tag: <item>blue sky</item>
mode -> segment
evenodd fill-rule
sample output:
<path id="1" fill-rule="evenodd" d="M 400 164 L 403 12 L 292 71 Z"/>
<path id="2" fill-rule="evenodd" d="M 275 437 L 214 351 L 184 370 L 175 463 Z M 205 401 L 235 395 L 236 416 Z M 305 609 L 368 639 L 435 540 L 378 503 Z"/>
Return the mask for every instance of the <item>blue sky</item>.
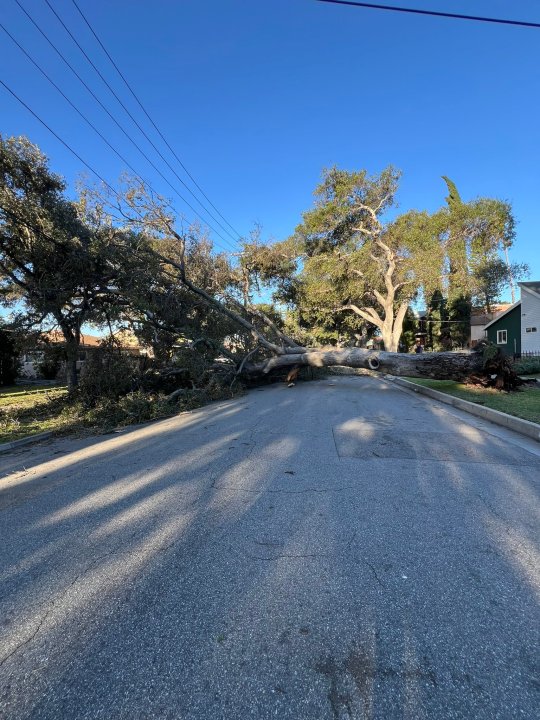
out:
<path id="1" fill-rule="evenodd" d="M 464 199 L 486 195 L 511 200 L 519 226 L 511 260 L 529 262 L 534 280 L 540 278 L 540 91 L 540 30 L 405 15 L 325 4 L 310 0 L 92 0 L 79 0 L 91 23 L 189 170 L 235 228 L 246 234 L 258 221 L 266 238 L 287 238 L 313 201 L 312 194 L 323 167 L 333 165 L 377 172 L 390 163 L 404 171 L 399 198 L 401 210 L 412 208 L 433 210 L 443 204 L 446 191 L 441 174 L 453 178 Z M 124 166 L 0 31 L 3 79 L 109 181 L 114 182 Z M 12 0 L 2 0 L 2 22 L 106 136 L 159 191 L 171 196 L 171 190 L 138 154 L 66 68 Z M 0 131 L 5 135 L 26 134 L 50 156 L 52 166 L 72 184 L 84 167 L 0 87 Z M 120 121 L 144 144 L 46 5 L 43 0 L 19 0 Z M 540 21 L 540 4 L 535 0 L 393 0 L 392 4 Z M 77 14 L 70 0 L 49 0 L 143 125 L 145 120 Z M 216 244 L 231 249 L 217 237 Z"/>

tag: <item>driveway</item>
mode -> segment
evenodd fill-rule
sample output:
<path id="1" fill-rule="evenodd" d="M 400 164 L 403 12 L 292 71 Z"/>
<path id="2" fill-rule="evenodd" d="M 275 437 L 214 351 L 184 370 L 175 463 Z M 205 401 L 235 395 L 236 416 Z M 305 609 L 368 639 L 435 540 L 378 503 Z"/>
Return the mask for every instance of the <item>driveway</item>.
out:
<path id="1" fill-rule="evenodd" d="M 0 718 L 36 720 L 259 719 L 512 719 L 537 717 L 540 669 L 538 663 L 539 600 L 538 527 L 539 445 L 381 381 L 365 377 L 340 377 L 288 387 L 272 386 L 159 423 L 99 438 L 59 440 L 0 457 Z"/>

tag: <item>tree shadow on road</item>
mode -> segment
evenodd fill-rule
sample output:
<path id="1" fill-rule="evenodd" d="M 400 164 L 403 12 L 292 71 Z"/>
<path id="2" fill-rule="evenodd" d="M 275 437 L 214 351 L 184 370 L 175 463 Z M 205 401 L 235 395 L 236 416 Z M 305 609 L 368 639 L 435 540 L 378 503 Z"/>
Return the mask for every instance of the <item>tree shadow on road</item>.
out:
<path id="1" fill-rule="evenodd" d="M 534 561 L 537 502 L 538 457 L 509 447 L 506 459 L 498 439 L 457 423 L 454 416 L 369 379 L 341 379 L 293 389 L 272 388 L 104 440 L 51 443 L 49 458 L 36 450 L 36 463 L 4 482 L 1 578 L 4 583 L 0 701 L 13 718 L 102 717 L 106 718 L 187 717 L 470 718 L 505 718 L 530 707 L 537 687 L 531 634 L 538 608 Z M 458 436 L 450 459 L 427 451 L 435 433 L 445 447 Z M 463 438 L 472 448 L 470 458 L 462 458 Z"/>

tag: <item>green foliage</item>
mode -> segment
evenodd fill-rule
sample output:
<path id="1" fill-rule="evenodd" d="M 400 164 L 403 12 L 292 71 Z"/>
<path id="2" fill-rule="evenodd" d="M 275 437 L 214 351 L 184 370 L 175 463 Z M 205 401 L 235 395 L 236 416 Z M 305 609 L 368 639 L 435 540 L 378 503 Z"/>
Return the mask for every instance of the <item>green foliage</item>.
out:
<path id="1" fill-rule="evenodd" d="M 448 302 L 440 290 L 435 290 L 429 300 L 427 310 L 427 347 L 433 351 L 442 351 L 451 349 L 449 323 Z"/>
<path id="2" fill-rule="evenodd" d="M 514 362 L 514 369 L 516 373 L 523 375 L 540 373 L 540 357 L 524 357 Z"/>
<path id="3" fill-rule="evenodd" d="M 486 344 L 483 350 L 483 364 L 484 370 L 492 363 L 502 357 L 501 350 L 496 345 L 490 344 Z"/>
<path id="4" fill-rule="evenodd" d="M 439 227 L 428 214 L 411 211 L 390 222 L 384 222 L 384 213 L 392 207 L 397 189 L 400 173 L 391 167 L 370 178 L 365 171 L 349 172 L 333 168 L 324 172 L 323 181 L 315 190 L 316 207 L 304 214 L 302 224 L 296 229 L 295 238 L 303 247 L 306 255 L 300 275 L 297 296 L 300 324 L 310 325 L 314 337 L 336 340 L 343 336 L 349 343 L 352 337 L 361 344 L 377 327 L 388 350 L 397 349 L 407 308 L 422 287 L 435 287 L 440 277 L 439 265 L 443 261 L 438 242 Z"/>
<path id="5" fill-rule="evenodd" d="M 227 288 L 234 285 L 233 273 L 226 256 L 215 254 L 203 230 L 193 227 L 181 237 L 176 233 L 166 203 L 155 197 L 140 182 L 126 179 L 115 197 L 102 197 L 98 191 L 85 189 L 76 203 L 64 197 L 65 183 L 50 171 L 46 157 L 25 138 L 0 139 L 0 302 L 24 307 L 17 322 L 26 329 L 46 323 L 56 325 L 63 334 L 69 383 L 77 385 L 76 361 L 83 323 L 110 327 L 114 322 L 132 329 L 143 344 L 151 346 L 159 363 L 168 364 L 179 342 L 205 338 L 213 344 L 216 357 L 225 338 L 237 330 L 232 322 L 190 291 L 183 282 L 184 277 L 213 297 L 226 297 Z M 171 259 L 170 265 L 163 261 L 164 254 Z"/>
<path id="6" fill-rule="evenodd" d="M 323 178 L 321 184 L 315 189 L 316 207 L 303 214 L 303 223 L 297 227 L 295 234 L 296 238 L 309 257 L 323 253 L 327 254 L 332 251 L 350 252 L 362 247 L 361 234 L 379 231 L 378 220 L 393 204 L 401 173 L 390 166 L 377 175 L 370 177 L 365 170 L 350 172 L 333 167 L 323 170 Z"/>
<path id="7" fill-rule="evenodd" d="M 148 256 L 144 257 L 144 239 L 125 229 L 115 228 L 84 214 L 84 203 L 76 203 L 65 198 L 65 182 L 49 170 L 47 158 L 25 138 L 0 139 L 0 296 L 5 304 L 22 301 L 24 310 L 17 320 L 24 329 L 38 326 L 45 321 L 57 325 L 64 336 L 69 382 L 74 386 L 77 380 L 75 366 L 83 322 L 104 323 L 115 319 L 126 302 L 125 292 L 140 284 L 143 274 L 147 278 L 152 266 Z M 146 273 L 138 272 L 143 266 Z"/>
<path id="8" fill-rule="evenodd" d="M 127 394 L 138 382 L 138 360 L 126 354 L 112 344 L 105 342 L 101 347 L 88 351 L 80 381 L 77 396 L 84 407 L 90 408 L 96 406 L 101 398 L 106 398 L 109 402 L 114 403 L 123 395 Z"/>
<path id="9" fill-rule="evenodd" d="M 121 425 L 128 425 L 146 422 L 168 416 L 176 410 L 174 403 L 169 402 L 166 397 L 158 394 L 150 394 L 141 390 L 137 390 L 128 393 L 116 400 L 101 396 L 91 407 L 86 407 L 83 403 L 80 407 L 79 414 L 84 425 L 106 429 L 112 428 Z"/>
<path id="10" fill-rule="evenodd" d="M 140 389 L 129 392 L 117 399 L 102 397 L 96 399 L 90 406 L 75 395 L 66 395 L 66 388 L 55 388 L 39 393 L 31 392 L 18 394 L 0 408 L 0 442 L 5 442 L 49 430 L 60 433 L 87 430 L 100 432 L 109 431 L 116 427 L 153 420 L 170 416 L 183 411 L 190 410 L 215 400 L 233 397 L 243 392 L 242 386 L 237 384 L 232 388 L 227 384 L 211 383 L 204 389 L 189 390 L 175 401 L 169 401 L 165 395 Z"/>
<path id="11" fill-rule="evenodd" d="M 454 298 L 449 305 L 449 329 L 450 345 L 451 349 L 462 349 L 466 347 L 469 341 L 471 322 L 471 299 L 462 295 Z"/>
<path id="12" fill-rule="evenodd" d="M 260 294 L 263 288 L 270 290 L 275 301 L 285 303 L 293 302 L 295 294 L 295 285 L 294 276 L 297 270 L 298 258 L 298 248 L 293 239 L 265 245 L 261 240 L 261 229 L 257 226 L 251 233 L 250 240 L 243 243 L 239 261 L 239 268 L 235 271 L 236 279 L 236 284 L 240 292 L 244 306 L 253 305 L 253 293 Z"/>
<path id="13" fill-rule="evenodd" d="M 415 344 L 415 336 L 418 331 L 418 322 L 412 310 L 409 307 L 404 319 L 400 343 L 400 350 L 404 352 L 410 352 Z"/>
<path id="14" fill-rule="evenodd" d="M 476 307 L 481 307 L 488 313 L 492 312 L 493 305 L 500 301 L 503 293 L 512 280 L 521 280 L 529 275 L 529 267 L 524 263 L 512 263 L 508 265 L 499 257 L 491 254 L 479 261 L 473 271 L 474 293 L 474 302 Z"/>
<path id="15" fill-rule="evenodd" d="M 397 349 L 407 306 L 422 293 L 430 311 L 429 343 L 436 351 L 465 347 L 469 339 L 472 298 L 481 292 L 492 297 L 498 294 L 508 280 L 509 272 L 500 259 L 497 264 L 498 253 L 512 243 L 514 236 L 514 220 L 507 202 L 485 198 L 463 203 L 455 184 L 448 178 L 444 178 L 448 188 L 447 206 L 434 213 L 409 211 L 385 223 L 384 214 L 393 204 L 400 173 L 389 167 L 378 176 L 369 177 L 365 171 L 349 172 L 332 168 L 324 172 L 322 183 L 315 190 L 316 204 L 314 209 L 304 213 L 302 224 L 296 229 L 295 240 L 304 250 L 305 256 L 296 289 L 297 318 L 299 326 L 317 341 L 336 343 L 343 336 L 349 341 L 377 327 L 388 349 Z M 487 276 L 502 267 L 506 270 L 489 283 Z M 349 317 L 355 312 L 355 322 L 346 321 L 347 328 L 343 328 L 340 316 Z"/>
<path id="16" fill-rule="evenodd" d="M 449 195 L 445 199 L 448 205 L 451 209 L 457 207 L 462 204 L 461 197 L 454 182 L 446 176 L 442 176 L 448 188 Z"/>
<path id="17" fill-rule="evenodd" d="M 63 364 L 65 361 L 65 352 L 63 348 L 55 344 L 45 344 L 41 346 L 43 349 L 43 359 L 38 363 L 37 368 L 39 375 L 45 379 L 50 380 L 56 379 L 61 371 Z"/>

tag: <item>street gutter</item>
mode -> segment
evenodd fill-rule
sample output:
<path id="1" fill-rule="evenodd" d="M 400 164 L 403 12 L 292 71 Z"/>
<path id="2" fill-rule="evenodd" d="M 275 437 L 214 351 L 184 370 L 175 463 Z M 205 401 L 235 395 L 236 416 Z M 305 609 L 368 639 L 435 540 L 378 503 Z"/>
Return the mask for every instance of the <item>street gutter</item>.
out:
<path id="1" fill-rule="evenodd" d="M 0 443 L 0 454 L 6 452 L 10 451 L 29 444 L 50 438 L 54 433 L 53 431 L 47 431 L 45 432 L 39 433 L 28 437 L 13 441 L 5 443 Z"/>
<path id="2" fill-rule="evenodd" d="M 394 376 L 386 375 L 383 379 L 391 382 L 410 392 L 421 394 L 498 425 L 519 433 L 540 442 L 540 425 L 469 401 L 420 385 L 411 382 Z"/>

